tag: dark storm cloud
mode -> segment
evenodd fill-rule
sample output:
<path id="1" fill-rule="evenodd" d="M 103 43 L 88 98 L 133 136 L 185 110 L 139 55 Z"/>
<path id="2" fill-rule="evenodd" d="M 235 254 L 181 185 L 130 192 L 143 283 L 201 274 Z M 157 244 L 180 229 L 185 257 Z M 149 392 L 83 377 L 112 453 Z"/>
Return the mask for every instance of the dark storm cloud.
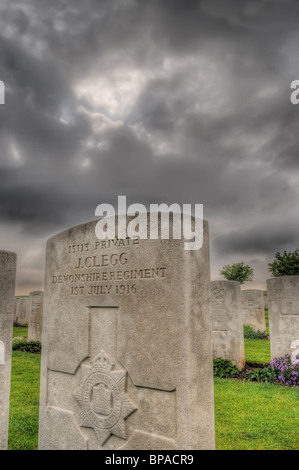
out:
<path id="1" fill-rule="evenodd" d="M 265 258 L 284 245 L 295 248 L 298 242 L 298 140 L 299 110 L 290 104 L 290 82 L 299 77 L 299 64 L 295 59 L 299 38 L 296 21 L 299 9 L 297 2 L 224 0 L 104 1 L 55 0 L 49 3 L 32 0 L 11 2 L 4 0 L 0 7 L 0 78 L 6 84 L 6 106 L 0 106 L 0 216 L 4 245 L 15 244 L 17 233 L 10 242 L 9 227 L 17 226 L 20 234 L 26 234 L 20 286 L 28 286 L 28 268 L 38 265 L 38 253 L 30 254 L 30 237 L 39 250 L 47 237 L 57 231 L 93 218 L 95 207 L 102 202 L 116 203 L 118 195 L 126 194 L 129 202 L 152 203 L 158 202 L 203 203 L 206 217 L 211 221 L 212 257 L 217 256 L 218 266 L 243 253 L 260 266 Z M 35 280 L 37 275 L 34 269 L 30 274 Z M 263 282 L 262 273 L 256 282 Z"/>
<path id="2" fill-rule="evenodd" d="M 233 230 L 226 235 L 217 237 L 214 241 L 214 245 L 217 253 L 225 253 L 228 255 L 233 255 L 237 254 L 241 256 L 254 255 L 274 256 L 277 251 L 282 252 L 285 250 L 291 250 L 298 242 L 298 225 L 296 221 L 292 220 L 283 220 L 279 219 L 275 221 L 268 221 L 256 225 L 246 230 Z"/>

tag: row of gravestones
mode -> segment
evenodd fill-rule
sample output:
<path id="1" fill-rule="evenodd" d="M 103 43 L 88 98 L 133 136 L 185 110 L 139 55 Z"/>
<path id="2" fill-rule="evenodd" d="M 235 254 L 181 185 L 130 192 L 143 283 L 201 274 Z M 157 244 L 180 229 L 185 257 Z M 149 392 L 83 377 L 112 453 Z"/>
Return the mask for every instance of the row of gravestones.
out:
<path id="1" fill-rule="evenodd" d="M 43 291 L 35 291 L 30 293 L 28 297 L 24 296 L 18 297 L 20 296 L 15 297 L 14 306 L 14 322 L 20 326 L 28 325 L 28 341 L 37 341 L 41 342 L 42 336 L 42 327 L 43 305 Z"/>
<path id="2" fill-rule="evenodd" d="M 213 340 L 214 358 L 220 357 L 231 361 L 241 370 L 245 364 L 244 336 L 243 325 L 249 325 L 257 332 L 266 332 L 264 292 L 256 289 L 240 290 L 240 282 L 222 280 L 211 282 L 211 298 L 213 329 Z M 276 358 L 294 352 L 295 342 L 299 347 L 299 276 L 286 276 L 278 278 L 267 280 L 269 303 L 269 323 L 270 335 L 271 357 Z"/>
<path id="3" fill-rule="evenodd" d="M 266 328 L 264 309 L 264 293 L 260 290 L 246 290 L 240 291 L 240 283 L 232 281 L 212 281 L 211 296 L 213 327 L 213 340 L 214 358 L 220 357 L 231 360 L 241 371 L 245 364 L 244 338 L 243 333 L 243 324 L 251 326 L 256 331 L 265 332 Z M 43 296 L 43 292 L 39 291 L 34 291 L 27 296 L 15 297 L 14 316 L 14 321 L 21 325 L 28 325 L 28 340 L 41 342 L 42 332 Z M 277 317 L 271 317 L 270 322 L 270 327 L 275 330 L 275 321 L 277 321 Z M 272 345 L 278 347 L 277 340 L 274 340 Z M 287 348 L 283 345 L 282 351 Z M 272 357 L 276 356 L 273 352 Z"/>
<path id="4" fill-rule="evenodd" d="M 196 251 L 185 250 L 184 240 L 156 240 L 130 239 L 98 240 L 95 235 L 95 221 L 68 230 L 53 237 L 47 242 L 42 347 L 39 441 L 39 449 L 121 449 L 125 450 L 214 449 L 215 443 L 213 382 L 213 341 L 208 224 L 204 222 L 203 247 Z M 13 253 L 0 252 L 0 339 L 5 347 L 5 357 L 0 367 L 0 448 L 6 448 L 7 435 L 13 308 L 16 257 Z M 299 306 L 294 299 L 298 298 L 298 278 L 268 281 L 269 313 L 279 317 L 278 329 L 283 335 L 286 320 L 290 319 L 289 327 L 294 339 L 299 336 L 298 319 Z M 226 288 L 218 284 L 217 302 L 231 310 L 231 304 L 238 304 L 239 288 Z M 236 321 L 227 314 L 226 331 L 233 330 Z M 217 334 L 222 334 L 223 319 L 218 319 Z M 283 310 L 287 298 L 287 311 Z"/>

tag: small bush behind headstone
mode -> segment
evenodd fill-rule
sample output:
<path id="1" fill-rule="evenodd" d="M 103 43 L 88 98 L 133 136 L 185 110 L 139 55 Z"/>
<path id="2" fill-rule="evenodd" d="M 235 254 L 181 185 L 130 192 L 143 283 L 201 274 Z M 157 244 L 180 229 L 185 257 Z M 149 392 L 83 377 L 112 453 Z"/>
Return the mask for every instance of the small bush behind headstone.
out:
<path id="1" fill-rule="evenodd" d="M 244 324 L 246 325 L 243 326 L 244 330 L 244 338 L 249 339 L 266 339 L 268 338 L 265 332 L 262 332 L 258 330 L 257 332 L 249 325 Z"/>
<path id="2" fill-rule="evenodd" d="M 275 255 L 275 258 L 273 262 L 268 264 L 268 268 L 271 273 L 273 277 L 288 276 L 295 275 L 299 275 L 299 249 L 297 249 L 293 252 L 288 252 L 284 251 L 281 255 L 278 251 Z"/>
<path id="3" fill-rule="evenodd" d="M 274 371 L 271 367 L 268 367 L 264 368 L 258 368 L 248 374 L 247 379 L 250 381 L 262 382 L 267 383 L 272 383 L 276 381 L 277 381 L 277 374 L 275 370 Z"/>
<path id="4" fill-rule="evenodd" d="M 240 284 L 244 284 L 245 282 L 252 281 L 253 279 L 253 269 L 249 266 L 244 264 L 244 262 L 239 262 L 241 263 L 235 263 L 231 265 L 225 265 L 219 273 L 225 277 L 225 279 L 240 282 Z"/>
<path id="5" fill-rule="evenodd" d="M 17 350 L 25 352 L 34 353 L 40 353 L 41 351 L 41 343 L 37 341 L 29 341 L 24 337 L 14 337 L 12 343 L 12 350 Z"/>
<path id="6" fill-rule="evenodd" d="M 220 358 L 216 358 L 213 362 L 213 369 L 214 377 L 223 378 L 235 377 L 235 376 L 239 374 L 239 371 L 237 367 L 230 361 L 226 359 Z"/>

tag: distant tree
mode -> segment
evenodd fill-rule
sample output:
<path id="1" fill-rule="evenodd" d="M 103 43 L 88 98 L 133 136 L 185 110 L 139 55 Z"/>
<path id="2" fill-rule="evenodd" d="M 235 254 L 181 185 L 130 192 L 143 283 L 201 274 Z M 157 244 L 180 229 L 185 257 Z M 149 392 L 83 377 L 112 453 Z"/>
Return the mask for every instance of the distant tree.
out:
<path id="1" fill-rule="evenodd" d="M 281 255 L 278 251 L 275 256 L 274 262 L 268 264 L 269 268 L 267 269 L 272 273 L 273 277 L 277 277 L 289 275 L 299 275 L 299 249 L 297 249 L 293 252 L 289 252 L 288 254 L 285 250 Z"/>
<path id="2" fill-rule="evenodd" d="M 249 266 L 244 264 L 244 262 L 239 262 L 241 263 L 235 263 L 231 265 L 225 265 L 220 272 L 220 274 L 224 276 L 227 280 L 231 280 L 240 282 L 240 284 L 242 284 L 248 281 L 252 281 L 253 279 L 253 269 Z"/>

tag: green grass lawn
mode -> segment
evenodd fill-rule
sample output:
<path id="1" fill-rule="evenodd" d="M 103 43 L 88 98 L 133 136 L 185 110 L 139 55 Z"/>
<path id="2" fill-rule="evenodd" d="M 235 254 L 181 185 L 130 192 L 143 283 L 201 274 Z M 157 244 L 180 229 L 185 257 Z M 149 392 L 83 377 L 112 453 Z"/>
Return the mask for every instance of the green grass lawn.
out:
<path id="1" fill-rule="evenodd" d="M 244 338 L 245 348 L 245 352 L 246 362 L 256 362 L 269 363 L 271 359 L 270 348 L 270 341 L 265 339 L 259 340 L 261 339 L 250 339 Z"/>
<path id="2" fill-rule="evenodd" d="M 216 449 L 229 450 L 235 449 L 244 450 L 272 450 L 276 449 L 299 450 L 299 437 L 298 433 L 299 419 L 299 391 L 278 385 L 242 382 L 233 380 L 215 378 L 215 409 L 216 431 Z"/>
<path id="3" fill-rule="evenodd" d="M 24 327 L 21 326 L 17 327 L 13 327 L 13 337 L 28 337 L 28 327 Z"/>
<path id="4" fill-rule="evenodd" d="M 245 352 L 246 362 L 254 362 L 269 363 L 271 359 L 270 346 L 270 340 L 262 339 L 263 340 L 256 339 L 252 339 L 244 338 L 245 346 Z M 269 335 L 269 324 L 268 309 L 265 309 L 266 331 L 267 335 Z"/>
<path id="5" fill-rule="evenodd" d="M 9 432 L 9 439 L 8 446 L 9 450 L 32 450 L 37 449 L 38 441 L 38 425 L 39 403 L 40 362 L 40 355 L 17 351 L 13 351 L 12 356 L 12 371 L 11 386 L 10 409 Z"/>

